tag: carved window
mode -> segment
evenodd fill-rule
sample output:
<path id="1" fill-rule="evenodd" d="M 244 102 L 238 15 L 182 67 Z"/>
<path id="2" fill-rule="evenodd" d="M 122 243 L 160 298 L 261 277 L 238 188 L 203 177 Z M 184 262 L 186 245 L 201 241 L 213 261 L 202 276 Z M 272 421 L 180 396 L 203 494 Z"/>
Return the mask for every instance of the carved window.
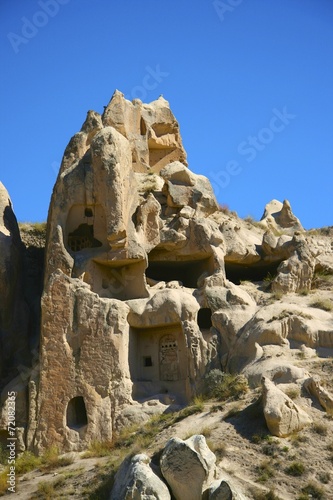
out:
<path id="1" fill-rule="evenodd" d="M 68 245 L 70 249 L 74 252 L 80 251 L 87 248 L 93 248 L 102 246 L 102 243 L 94 237 L 93 225 L 86 224 L 80 224 L 76 230 L 69 234 L 68 239 Z"/>
<path id="2" fill-rule="evenodd" d="M 160 343 L 159 353 L 160 365 L 160 379 L 163 381 L 175 381 L 179 380 L 179 367 L 178 350 L 178 346 L 176 338 L 172 335 L 166 335 L 161 338 Z"/>
<path id="3" fill-rule="evenodd" d="M 151 367 L 153 366 L 152 357 L 150 356 L 144 356 L 143 361 L 144 368 L 145 367 Z"/>

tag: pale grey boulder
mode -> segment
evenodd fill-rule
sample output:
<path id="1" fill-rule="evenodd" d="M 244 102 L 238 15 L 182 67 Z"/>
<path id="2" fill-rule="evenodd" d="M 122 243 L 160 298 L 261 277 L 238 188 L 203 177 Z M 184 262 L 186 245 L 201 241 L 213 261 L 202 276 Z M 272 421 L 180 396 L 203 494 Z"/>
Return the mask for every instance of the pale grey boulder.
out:
<path id="1" fill-rule="evenodd" d="M 171 498 L 168 488 L 155 472 L 148 456 L 144 454 L 138 454 L 124 460 L 115 477 L 115 482 L 109 498 L 111 500 L 170 500 Z"/>
<path id="2" fill-rule="evenodd" d="M 169 485 L 176 500 L 201 500 L 203 492 L 215 477 L 215 466 L 216 458 L 214 454 L 208 447 L 204 436 L 200 435 L 195 435 L 184 441 L 178 438 L 173 438 L 169 440 L 161 456 L 160 465 L 163 476 Z"/>

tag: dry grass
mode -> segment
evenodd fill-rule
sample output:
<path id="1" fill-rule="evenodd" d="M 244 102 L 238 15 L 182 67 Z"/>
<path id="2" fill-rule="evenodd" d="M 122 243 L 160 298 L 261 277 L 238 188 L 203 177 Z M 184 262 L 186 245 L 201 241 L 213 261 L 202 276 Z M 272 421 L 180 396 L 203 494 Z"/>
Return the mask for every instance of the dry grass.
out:
<path id="1" fill-rule="evenodd" d="M 323 310 L 329 312 L 333 310 L 333 304 L 331 300 L 330 299 L 316 298 L 318 299 L 314 299 L 310 304 L 311 307 L 318 308 Z"/>

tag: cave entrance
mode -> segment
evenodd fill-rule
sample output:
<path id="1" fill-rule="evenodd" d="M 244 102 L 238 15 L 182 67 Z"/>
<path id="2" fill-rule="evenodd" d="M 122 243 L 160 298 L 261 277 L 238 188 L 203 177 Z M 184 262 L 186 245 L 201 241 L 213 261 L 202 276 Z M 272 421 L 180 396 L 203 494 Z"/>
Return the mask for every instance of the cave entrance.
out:
<path id="1" fill-rule="evenodd" d="M 204 273 L 210 276 L 213 272 L 213 268 L 212 259 L 209 257 L 201 260 L 181 261 L 164 260 L 154 261 L 149 260 L 149 264 L 146 270 L 146 276 L 152 280 L 169 282 L 174 280 L 182 282 L 183 286 L 190 288 L 197 288 L 197 283 L 200 276 Z"/>
<path id="2" fill-rule="evenodd" d="M 66 418 L 67 422 L 67 426 L 72 429 L 77 430 L 87 425 L 88 421 L 85 403 L 83 396 L 77 396 L 70 400 L 67 407 L 67 413 Z"/>
<path id="3" fill-rule="evenodd" d="M 212 318 L 212 312 L 210 308 L 201 308 L 198 312 L 197 322 L 200 329 L 201 330 L 209 330 L 212 326 L 212 321 L 211 316 Z"/>
<path id="4" fill-rule="evenodd" d="M 263 281 L 266 277 L 270 275 L 272 277 L 277 274 L 277 269 L 281 262 L 281 260 L 273 263 L 260 263 L 260 262 L 250 265 L 245 265 L 225 262 L 225 270 L 227 279 L 237 285 L 238 285 L 243 281 L 249 281 L 254 282 Z"/>

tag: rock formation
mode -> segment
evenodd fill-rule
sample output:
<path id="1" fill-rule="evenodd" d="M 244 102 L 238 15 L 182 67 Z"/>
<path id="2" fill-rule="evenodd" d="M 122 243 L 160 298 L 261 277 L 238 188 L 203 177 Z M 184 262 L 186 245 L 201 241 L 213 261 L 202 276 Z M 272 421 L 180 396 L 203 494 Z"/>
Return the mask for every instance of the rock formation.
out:
<path id="1" fill-rule="evenodd" d="M 129 500 L 135 498 L 146 498 L 160 500 L 172 500 L 167 486 L 160 478 L 150 462 L 150 458 L 146 454 L 141 454 L 128 458 L 123 462 L 116 475 L 115 479 L 115 483 L 111 493 L 110 500 L 120 500 L 118 499 Z"/>
<path id="2" fill-rule="evenodd" d="M 176 500 L 200 500 L 205 489 L 215 478 L 215 466 L 216 458 L 207 445 L 204 436 L 200 435 L 195 435 L 185 441 L 178 438 L 172 438 L 167 444 L 162 454 L 160 462 L 161 471 L 165 479 L 169 485 Z"/>
<path id="3" fill-rule="evenodd" d="M 312 422 L 311 418 L 300 408 L 270 380 L 263 377 L 262 381 L 263 387 L 263 400 L 264 414 L 268 428 L 272 435 L 282 437 L 290 435 L 299 431 Z"/>
<path id="4" fill-rule="evenodd" d="M 274 200 L 267 205 L 261 221 L 242 220 L 232 213 L 220 210 L 208 179 L 188 169 L 177 122 L 164 97 L 145 105 L 140 100 L 128 101 L 117 90 L 102 115 L 90 110 L 81 129 L 68 143 L 53 193 L 48 216 L 43 292 L 41 302 L 41 320 L 39 325 L 39 284 L 28 300 L 26 290 L 39 280 L 41 272 L 27 272 L 37 254 L 24 253 L 11 203 L 2 185 L 0 192 L 0 310 L 2 387 L 15 379 L 20 363 L 29 359 L 29 369 L 22 388 L 21 446 L 40 452 L 53 444 L 66 451 L 83 450 L 93 441 L 110 440 L 122 426 L 147 419 L 153 413 L 185 405 L 203 389 L 204 376 L 213 369 L 245 374 L 252 388 L 259 387 L 264 376 L 265 412 L 268 426 L 275 434 L 286 435 L 305 423 L 306 416 L 284 397 L 273 407 L 271 395 L 285 384 L 302 384 L 312 376 L 288 357 L 291 349 L 304 353 L 333 354 L 332 296 L 329 282 L 320 288 L 321 298 L 327 300 L 326 309 L 315 306 L 307 296 L 320 277 L 333 275 L 333 248 L 331 231 L 306 232 L 286 201 Z M 40 330 L 39 372 L 33 368 L 34 334 Z M 327 399 L 319 384 L 304 385 L 323 402 Z M 223 484 L 209 494 L 214 498 L 227 490 Z M 133 469 L 149 465 L 141 457 Z M 1 412 L 5 415 L 6 403 L 3 398 Z M 5 428 L 4 416 L 0 425 Z"/>

